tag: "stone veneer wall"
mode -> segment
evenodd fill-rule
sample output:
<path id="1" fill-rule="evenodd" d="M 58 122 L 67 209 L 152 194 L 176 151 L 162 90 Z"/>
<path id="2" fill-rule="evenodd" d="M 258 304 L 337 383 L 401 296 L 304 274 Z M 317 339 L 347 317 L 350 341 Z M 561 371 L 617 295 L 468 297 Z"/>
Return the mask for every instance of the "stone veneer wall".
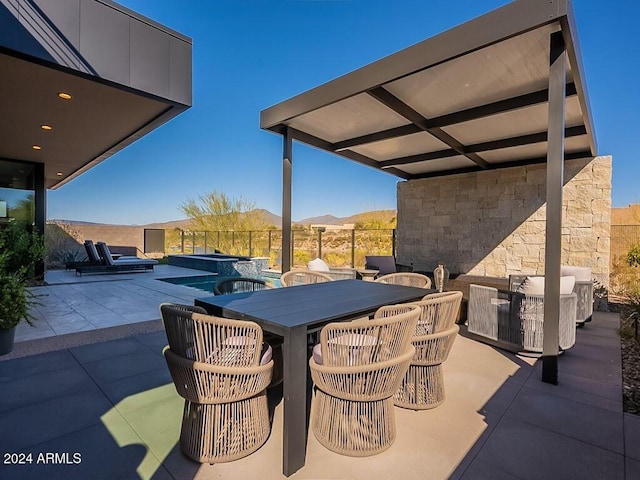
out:
<path id="1" fill-rule="evenodd" d="M 534 165 L 400 182 L 397 191 L 398 213 L 397 244 L 397 261 L 403 264 L 413 264 L 415 270 L 432 271 L 441 260 L 452 272 L 486 276 L 503 277 L 517 273 L 544 273 L 546 203 L 546 165 Z M 589 159 L 566 161 L 565 166 L 563 204 L 562 265 L 590 266 L 595 279 L 607 287 L 609 275 L 612 158 L 608 155 Z"/>

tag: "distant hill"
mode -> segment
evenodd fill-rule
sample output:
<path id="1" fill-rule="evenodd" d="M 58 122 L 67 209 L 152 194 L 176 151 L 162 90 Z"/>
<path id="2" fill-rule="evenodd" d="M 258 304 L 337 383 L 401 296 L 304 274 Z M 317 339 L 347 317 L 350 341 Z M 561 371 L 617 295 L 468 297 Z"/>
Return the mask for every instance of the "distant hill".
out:
<path id="1" fill-rule="evenodd" d="M 379 210 L 377 211 L 364 212 L 347 217 L 336 217 L 330 214 L 307 218 L 297 221 L 293 223 L 307 226 L 313 224 L 337 225 L 357 223 L 374 217 L 385 221 L 389 221 L 398 215 L 395 210 Z M 141 225 L 134 225 L 143 228 L 170 229 L 178 228 L 181 229 L 188 229 L 189 223 L 188 219 L 160 222 Z M 261 214 L 264 221 L 270 225 L 280 229 L 282 224 L 282 218 L 264 209 L 256 210 Z M 73 225 L 102 225 L 125 226 L 135 226 L 129 225 L 103 224 L 99 223 L 59 219 L 47 220 L 51 223 L 59 223 Z"/>
<path id="2" fill-rule="evenodd" d="M 311 217 L 300 220 L 295 222 L 297 224 L 306 225 L 317 224 L 338 225 L 344 223 L 341 219 L 332 215 L 323 215 L 321 216 Z"/>

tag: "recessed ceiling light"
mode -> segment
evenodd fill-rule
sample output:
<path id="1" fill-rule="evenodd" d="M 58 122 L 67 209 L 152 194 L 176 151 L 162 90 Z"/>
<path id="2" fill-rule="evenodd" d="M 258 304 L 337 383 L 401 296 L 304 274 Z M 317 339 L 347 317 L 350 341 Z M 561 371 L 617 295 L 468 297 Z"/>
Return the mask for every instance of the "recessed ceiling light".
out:
<path id="1" fill-rule="evenodd" d="M 52 126 L 45 124 L 44 124 L 40 126 L 41 128 L 41 129 L 45 130 L 49 131 L 47 130 L 52 130 Z"/>
<path id="2" fill-rule="evenodd" d="M 56 175 L 59 176 L 63 176 L 63 173 L 61 172 L 57 172 Z"/>
<path id="3" fill-rule="evenodd" d="M 39 145 L 32 145 L 32 149 L 36 150 L 40 150 L 43 148 Z"/>
<path id="4" fill-rule="evenodd" d="M 63 92 L 59 92 L 58 95 L 61 99 L 70 100 L 72 97 L 69 93 Z"/>

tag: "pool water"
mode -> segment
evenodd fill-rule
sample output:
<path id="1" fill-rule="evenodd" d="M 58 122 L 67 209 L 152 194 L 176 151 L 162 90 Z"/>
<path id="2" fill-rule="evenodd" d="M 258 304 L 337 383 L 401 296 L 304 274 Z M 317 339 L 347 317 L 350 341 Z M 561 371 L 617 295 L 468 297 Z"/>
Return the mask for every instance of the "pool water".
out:
<path id="1" fill-rule="evenodd" d="M 216 275 L 204 275 L 202 276 L 179 277 L 159 279 L 160 280 L 171 284 L 187 286 L 201 290 L 208 293 L 213 293 L 216 283 L 231 277 L 219 277 Z M 267 281 L 267 284 L 271 284 L 277 287 L 281 286 L 280 280 L 266 277 L 258 277 L 259 279 Z"/>

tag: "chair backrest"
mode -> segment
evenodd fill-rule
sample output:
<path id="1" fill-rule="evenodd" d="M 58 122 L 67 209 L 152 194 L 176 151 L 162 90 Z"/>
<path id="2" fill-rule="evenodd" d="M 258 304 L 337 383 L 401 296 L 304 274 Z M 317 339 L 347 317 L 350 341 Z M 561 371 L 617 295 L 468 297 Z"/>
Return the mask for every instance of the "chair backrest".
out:
<path id="1" fill-rule="evenodd" d="M 263 337 L 262 329 L 255 322 L 227 319 L 205 314 L 199 307 L 188 307 L 171 304 L 161 304 L 160 310 L 169 343 L 169 347 L 174 354 L 190 360 L 221 366 L 231 366 L 238 367 L 259 365 L 261 360 Z"/>
<path id="2" fill-rule="evenodd" d="M 326 282 L 333 281 L 333 278 L 325 273 L 307 270 L 292 270 L 282 274 L 280 279 L 283 287 L 288 287 L 292 286 Z"/>
<path id="3" fill-rule="evenodd" d="M 462 292 L 456 291 L 428 295 L 421 301 L 409 303 L 409 305 L 415 305 L 421 307 L 421 315 L 418 321 L 415 334 L 419 336 L 442 332 L 452 328 L 458 317 L 459 312 L 463 296 Z"/>
<path id="4" fill-rule="evenodd" d="M 417 273 L 405 272 L 400 272 L 396 273 L 391 273 L 377 278 L 374 282 L 390 284 L 409 286 L 428 289 L 431 288 L 431 279 L 425 275 Z"/>
<path id="5" fill-rule="evenodd" d="M 365 321 L 330 323 L 321 330 L 321 346 L 324 366 L 355 366 L 387 361 L 396 358 L 406 352 L 411 342 L 420 313 L 419 307 L 410 306 L 406 308 L 400 308 L 394 313 L 384 315 L 369 321 Z"/>
<path id="6" fill-rule="evenodd" d="M 107 245 L 103 242 L 97 242 L 96 245 L 99 254 L 102 260 L 106 265 L 113 266 L 114 264 L 113 258 L 109 249 Z"/>
<path id="7" fill-rule="evenodd" d="M 385 275 L 391 273 L 395 273 L 397 270 L 396 264 L 394 256 L 365 256 L 365 268 L 367 269 L 378 270 L 380 276 Z"/>
<path id="8" fill-rule="evenodd" d="M 84 245 L 89 261 L 96 263 L 100 263 L 101 259 L 99 254 L 92 240 L 85 240 Z"/>
<path id="9" fill-rule="evenodd" d="M 214 287 L 214 295 L 221 295 L 242 292 L 246 292 L 262 290 L 267 288 L 265 281 L 260 279 L 245 277 L 236 277 L 223 280 L 216 283 Z"/>

